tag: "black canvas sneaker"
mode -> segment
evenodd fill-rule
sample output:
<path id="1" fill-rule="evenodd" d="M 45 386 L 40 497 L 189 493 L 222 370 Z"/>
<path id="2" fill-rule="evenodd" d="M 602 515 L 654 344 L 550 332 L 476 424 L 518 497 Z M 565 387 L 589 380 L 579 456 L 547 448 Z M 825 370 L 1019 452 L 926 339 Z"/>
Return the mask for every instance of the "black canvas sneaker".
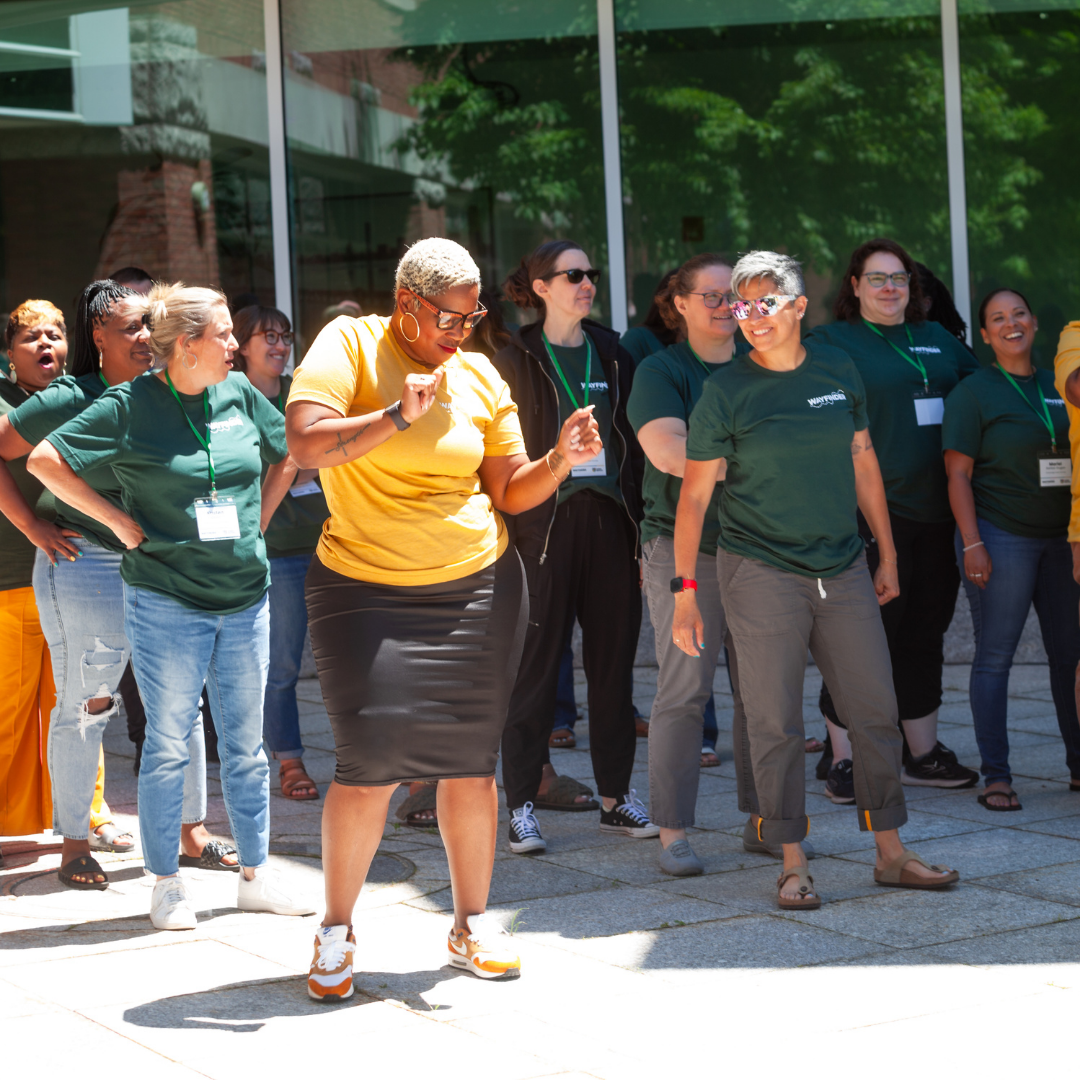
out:
<path id="1" fill-rule="evenodd" d="M 631 790 L 627 795 L 621 797 L 610 811 L 601 809 L 600 831 L 622 834 L 636 838 L 653 838 L 659 836 L 659 826 L 654 825 L 649 819 L 648 813 L 643 803 L 637 799 L 635 790 Z"/>
<path id="2" fill-rule="evenodd" d="M 531 853 L 541 853 L 546 851 L 546 842 L 541 835 L 538 822 L 533 812 L 533 802 L 527 802 L 521 807 L 512 811 L 509 829 L 510 848 L 512 852 L 520 854 Z"/>
<path id="3" fill-rule="evenodd" d="M 969 788 L 974 786 L 979 778 L 978 772 L 963 766 L 959 763 L 955 753 L 938 741 L 933 750 L 920 758 L 909 757 L 904 765 L 901 778 L 903 784 L 911 786 L 925 786 L 947 788 Z"/>
<path id="4" fill-rule="evenodd" d="M 833 764 L 829 771 L 826 783 L 826 795 L 836 804 L 849 804 L 855 801 L 853 777 L 853 762 L 849 759 L 844 759 Z"/>

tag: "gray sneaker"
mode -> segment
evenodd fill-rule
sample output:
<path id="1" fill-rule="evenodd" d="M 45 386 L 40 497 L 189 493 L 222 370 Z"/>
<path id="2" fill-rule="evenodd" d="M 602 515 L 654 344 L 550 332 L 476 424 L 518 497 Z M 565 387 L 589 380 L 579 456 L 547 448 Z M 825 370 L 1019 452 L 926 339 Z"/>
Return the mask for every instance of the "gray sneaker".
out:
<path id="1" fill-rule="evenodd" d="M 752 820 L 748 820 L 744 828 L 743 837 L 743 846 L 745 851 L 752 853 L 769 855 L 777 859 L 782 859 L 783 854 L 781 845 L 769 845 L 758 839 L 757 832 L 753 826 Z M 801 843 L 807 859 L 813 859 L 816 855 L 815 848 L 809 840 L 805 839 Z"/>
<path id="2" fill-rule="evenodd" d="M 672 876 L 693 876 L 703 874 L 703 864 L 686 840 L 676 840 L 666 849 L 662 848 L 659 858 L 659 867 L 661 871 Z"/>

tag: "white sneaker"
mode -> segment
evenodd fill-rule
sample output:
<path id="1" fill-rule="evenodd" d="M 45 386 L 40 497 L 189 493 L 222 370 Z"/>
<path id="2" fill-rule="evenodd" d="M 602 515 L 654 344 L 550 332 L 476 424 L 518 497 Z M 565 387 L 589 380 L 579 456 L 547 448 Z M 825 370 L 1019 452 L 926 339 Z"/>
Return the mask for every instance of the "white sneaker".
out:
<path id="1" fill-rule="evenodd" d="M 187 897 L 184 884 L 178 875 L 158 880 L 154 886 L 151 903 L 150 919 L 154 927 L 161 930 L 189 930 L 197 928 L 197 921 L 195 911 Z"/>
<path id="2" fill-rule="evenodd" d="M 314 914 L 317 909 L 309 904 L 294 900 L 277 888 L 266 866 L 255 869 L 253 878 L 248 881 L 242 869 L 239 875 L 237 907 L 244 911 L 255 912 L 267 912 L 281 915 L 302 916 Z"/>

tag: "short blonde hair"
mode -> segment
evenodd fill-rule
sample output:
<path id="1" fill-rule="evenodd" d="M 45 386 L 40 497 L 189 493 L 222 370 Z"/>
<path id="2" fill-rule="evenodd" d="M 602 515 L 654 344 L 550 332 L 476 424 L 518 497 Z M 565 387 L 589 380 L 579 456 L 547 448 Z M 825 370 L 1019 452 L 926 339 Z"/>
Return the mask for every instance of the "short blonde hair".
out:
<path id="1" fill-rule="evenodd" d="M 31 328 L 47 324 L 54 324 L 61 330 L 66 340 L 67 334 L 63 313 L 57 307 L 47 300 L 31 300 L 25 301 L 13 310 L 9 315 L 5 333 L 6 345 L 10 350 L 16 333 L 23 328 Z"/>
<path id="2" fill-rule="evenodd" d="M 437 237 L 420 240 L 409 248 L 398 264 L 395 281 L 395 291 L 405 288 L 425 298 L 442 294 L 449 289 L 461 285 L 480 285 L 481 278 L 479 269 L 467 250 L 452 240 Z"/>
<path id="3" fill-rule="evenodd" d="M 187 287 L 181 281 L 171 284 L 156 283 L 145 298 L 135 298 L 132 302 L 145 313 L 143 317 L 151 332 L 149 347 L 153 356 L 153 370 L 162 370 L 173 357 L 179 338 L 183 336 L 199 340 L 210 324 L 213 310 L 220 305 L 228 309 L 226 297 L 218 289 L 202 287 Z"/>

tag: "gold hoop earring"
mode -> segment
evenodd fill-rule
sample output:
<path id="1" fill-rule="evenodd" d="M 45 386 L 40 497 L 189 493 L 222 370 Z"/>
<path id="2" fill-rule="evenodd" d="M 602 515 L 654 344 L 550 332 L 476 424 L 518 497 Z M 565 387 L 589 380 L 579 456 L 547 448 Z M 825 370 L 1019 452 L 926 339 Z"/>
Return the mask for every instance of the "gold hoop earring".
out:
<path id="1" fill-rule="evenodd" d="M 182 363 L 183 367 L 188 370 L 193 370 L 197 367 L 198 359 L 193 353 L 185 352 L 183 356 Z M 189 359 L 193 359 L 193 362 L 189 363 Z"/>
<path id="2" fill-rule="evenodd" d="M 413 313 L 409 312 L 405 312 L 399 318 L 399 328 L 402 335 L 408 343 L 415 343 L 418 339 L 420 335 L 420 329 L 418 321 Z M 414 337 L 410 338 L 404 331 L 404 317 L 407 315 L 413 319 L 416 329 L 416 333 Z"/>

